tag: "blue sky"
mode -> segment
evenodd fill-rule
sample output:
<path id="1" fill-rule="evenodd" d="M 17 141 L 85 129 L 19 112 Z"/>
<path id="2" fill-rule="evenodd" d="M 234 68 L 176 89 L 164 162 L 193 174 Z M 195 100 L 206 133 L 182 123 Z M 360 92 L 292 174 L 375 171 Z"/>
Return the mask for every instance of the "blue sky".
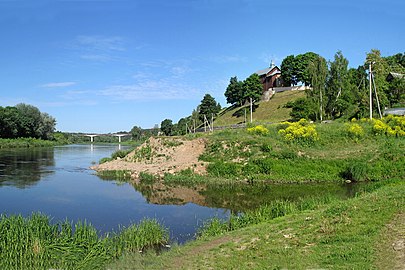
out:
<path id="1" fill-rule="evenodd" d="M 56 118 L 58 131 L 106 133 L 131 129 L 134 125 L 149 128 L 167 118 L 176 122 L 182 117 L 190 115 L 206 93 L 212 94 L 222 106 L 226 106 L 224 93 L 231 77 L 236 75 L 241 81 L 257 70 L 267 67 L 272 59 L 278 66 L 286 56 L 313 51 L 330 60 L 339 49 L 349 61 L 349 66 L 356 67 L 363 63 L 367 52 L 378 48 L 384 56 L 405 52 L 405 1 L 401 0 L 281 1 L 257 0 L 39 0 L 0 0 L 0 32 L 2 36 L 0 44 L 0 106 L 12 106 L 22 102 L 34 105 Z"/>

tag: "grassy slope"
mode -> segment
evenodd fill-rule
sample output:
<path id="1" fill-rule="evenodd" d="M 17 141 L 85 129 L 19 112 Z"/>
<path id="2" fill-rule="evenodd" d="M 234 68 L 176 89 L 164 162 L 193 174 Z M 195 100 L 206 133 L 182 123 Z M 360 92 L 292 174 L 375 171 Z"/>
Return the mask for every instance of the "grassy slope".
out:
<path id="1" fill-rule="evenodd" d="M 289 101 L 305 96 L 305 92 L 301 91 L 288 91 L 275 94 L 269 102 L 262 101 L 257 104 L 259 105 L 253 113 L 253 120 L 257 122 L 278 122 L 290 119 L 289 113 L 291 109 L 286 108 L 282 107 Z M 218 126 L 222 126 L 240 123 L 244 122 L 244 107 L 240 108 L 241 107 L 227 110 L 215 120 L 214 125 Z M 241 117 L 234 116 L 239 111 Z M 250 119 L 250 115 L 247 115 L 247 118 Z M 249 110 L 248 105 L 246 110 Z"/>
<path id="2" fill-rule="evenodd" d="M 372 269 L 384 265 L 393 265 L 389 260 L 392 256 L 380 257 L 378 252 L 379 244 L 384 236 L 385 225 L 398 214 L 405 211 L 405 184 L 404 181 L 383 187 L 376 191 L 345 201 L 335 202 L 318 210 L 308 211 L 279 218 L 260 224 L 229 233 L 224 236 L 192 242 L 182 247 L 177 247 L 159 257 L 153 256 L 127 256 L 108 269 L 279 269 L 283 268 L 296 269 L 318 268 L 337 269 Z M 388 253 L 394 252 L 389 249 Z"/>

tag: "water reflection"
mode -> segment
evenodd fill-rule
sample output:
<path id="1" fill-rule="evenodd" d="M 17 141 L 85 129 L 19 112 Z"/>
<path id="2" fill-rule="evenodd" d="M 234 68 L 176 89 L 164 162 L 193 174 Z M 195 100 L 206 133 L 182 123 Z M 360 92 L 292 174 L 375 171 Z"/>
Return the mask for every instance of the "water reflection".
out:
<path id="1" fill-rule="evenodd" d="M 54 173 L 54 171 L 48 168 L 55 165 L 53 148 L 40 149 L 36 148 L 30 148 L 26 149 L 0 150 L 0 186 L 14 186 L 23 189 L 37 184 L 43 176 L 49 175 Z"/>
<path id="2" fill-rule="evenodd" d="M 235 184 L 231 185 L 209 184 L 193 185 L 192 187 L 183 185 L 167 185 L 162 182 L 148 183 L 149 184 L 131 182 L 132 186 L 145 197 L 148 203 L 160 205 L 183 205 L 191 203 L 206 207 L 227 209 L 233 212 L 241 212 L 255 208 L 275 200 L 285 200 L 294 201 L 302 198 L 328 196 L 341 199 L 353 197 L 359 189 L 359 185 L 349 184 L 324 183 L 304 184 L 270 184 L 266 183 L 256 184 Z"/>

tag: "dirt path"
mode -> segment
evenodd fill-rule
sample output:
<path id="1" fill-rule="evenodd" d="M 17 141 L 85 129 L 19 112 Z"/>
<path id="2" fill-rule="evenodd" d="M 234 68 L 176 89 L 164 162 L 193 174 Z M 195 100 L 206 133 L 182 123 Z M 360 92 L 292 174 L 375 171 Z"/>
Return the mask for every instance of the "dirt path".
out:
<path id="1" fill-rule="evenodd" d="M 387 225 L 382 234 L 381 240 L 377 246 L 377 258 L 375 264 L 378 269 L 386 269 L 405 270 L 405 213 L 400 213 Z"/>
<path id="2" fill-rule="evenodd" d="M 153 138 L 153 137 L 122 159 L 115 160 L 91 167 L 93 169 L 97 171 L 110 170 L 124 170 L 131 171 L 133 179 L 137 179 L 140 173 L 144 172 L 159 176 L 162 176 L 166 173 L 175 173 L 189 168 L 198 174 L 206 174 L 206 164 L 198 160 L 199 156 L 204 152 L 206 143 L 205 139 L 200 138 L 192 140 L 187 140 L 176 138 Z"/>

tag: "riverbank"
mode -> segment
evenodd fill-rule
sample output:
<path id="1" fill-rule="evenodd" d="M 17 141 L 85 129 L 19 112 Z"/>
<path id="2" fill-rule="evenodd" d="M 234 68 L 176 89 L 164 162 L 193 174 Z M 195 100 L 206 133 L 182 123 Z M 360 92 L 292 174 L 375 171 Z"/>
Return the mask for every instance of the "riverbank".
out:
<path id="1" fill-rule="evenodd" d="M 140 172 L 149 174 L 163 181 L 169 181 L 173 183 L 222 181 L 229 182 L 275 182 L 288 183 L 352 181 L 377 181 L 394 178 L 400 175 L 405 175 L 405 158 L 403 154 L 405 147 L 405 137 L 400 133 L 393 135 L 379 130 L 379 119 L 374 122 L 365 120 L 361 122 L 320 124 L 316 125 L 303 121 L 296 123 L 284 123 L 265 126 L 256 126 L 243 130 L 226 130 L 209 134 L 190 135 L 183 138 L 153 138 L 124 158 L 109 162 L 93 167 L 97 171 L 120 170 L 132 172 L 133 181 L 139 181 Z M 405 132 L 404 120 L 399 118 L 398 130 Z"/>
<path id="2" fill-rule="evenodd" d="M 385 266 L 379 269 L 402 269 L 404 247 L 399 244 L 405 241 L 403 232 L 392 235 L 387 239 L 387 231 L 389 224 L 401 224 L 394 221 L 401 217 L 405 211 L 405 185 L 403 178 L 386 185 L 379 183 L 382 187 L 345 201 L 335 201 L 314 210 L 307 210 L 277 218 L 218 236 L 195 241 L 173 249 L 158 256 L 152 253 L 145 256 L 140 256 L 133 254 L 125 256 L 113 264 L 109 265 L 108 269 L 279 269 L 283 268 L 294 269 L 312 268 L 355 269 L 370 269 Z M 401 227 L 391 227 L 391 231 Z M 391 248 L 396 245 L 395 249 Z"/>
<path id="3" fill-rule="evenodd" d="M 44 140 L 32 138 L 28 138 L 8 139 L 4 139 L 0 138 L 0 149 L 15 148 L 23 148 L 44 147 L 50 147 L 58 145 L 62 145 L 63 143 L 56 141 Z"/>

